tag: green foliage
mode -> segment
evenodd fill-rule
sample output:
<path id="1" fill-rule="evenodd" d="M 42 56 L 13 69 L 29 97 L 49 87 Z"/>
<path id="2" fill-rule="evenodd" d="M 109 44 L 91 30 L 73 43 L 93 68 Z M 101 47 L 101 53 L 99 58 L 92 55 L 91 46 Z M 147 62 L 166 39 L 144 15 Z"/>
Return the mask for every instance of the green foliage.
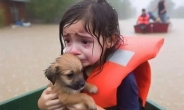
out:
<path id="1" fill-rule="evenodd" d="M 34 19 L 38 19 L 43 20 L 48 23 L 51 23 L 55 21 L 59 21 L 61 18 L 64 11 L 72 5 L 77 2 L 82 1 L 80 0 L 31 0 L 31 2 L 29 3 L 27 3 L 26 7 L 29 14 L 28 16 Z M 116 10 L 118 13 L 120 19 L 127 19 L 132 17 L 136 15 L 136 11 L 131 5 L 130 0 L 107 0 Z"/>
<path id="2" fill-rule="evenodd" d="M 0 10 L 0 27 L 4 26 L 3 25 L 3 10 Z"/>
<path id="3" fill-rule="evenodd" d="M 43 20 L 48 23 L 50 23 L 54 21 L 55 20 L 60 19 L 63 13 L 66 9 L 67 8 L 71 5 L 77 1 L 80 1 L 78 0 L 31 0 L 31 2 L 29 3 L 27 3 L 26 7 L 29 14 L 29 18 L 30 17 Z"/>

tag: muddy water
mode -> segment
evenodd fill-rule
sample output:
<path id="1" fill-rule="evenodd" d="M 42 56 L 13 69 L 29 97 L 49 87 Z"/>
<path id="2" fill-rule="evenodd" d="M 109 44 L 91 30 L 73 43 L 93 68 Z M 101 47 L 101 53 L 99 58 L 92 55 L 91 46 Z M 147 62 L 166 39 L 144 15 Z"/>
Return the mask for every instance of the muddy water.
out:
<path id="1" fill-rule="evenodd" d="M 34 25 L 29 28 L 20 28 L 22 27 L 15 28 L 7 27 L 0 29 L 0 78 L 0 88 L 1 86 L 0 95 L 0 102 L 22 94 L 46 85 L 48 82 L 44 75 L 44 69 L 48 67 L 48 64 L 54 60 L 60 53 L 60 46 L 58 36 L 58 25 Z M 123 36 L 131 36 L 137 37 L 141 36 L 154 37 L 160 37 L 165 38 L 165 43 L 159 54 L 156 59 L 151 60 L 150 62 L 152 66 L 152 83 L 150 91 L 148 98 L 156 102 L 160 105 L 163 106 L 169 110 L 183 110 L 184 106 L 184 58 L 184 30 L 183 26 L 184 22 L 184 19 L 172 19 L 172 29 L 169 33 L 165 34 L 147 34 L 143 35 L 134 33 L 133 26 L 136 20 L 134 19 L 128 19 L 130 20 L 120 21 L 120 25 L 121 31 Z"/>

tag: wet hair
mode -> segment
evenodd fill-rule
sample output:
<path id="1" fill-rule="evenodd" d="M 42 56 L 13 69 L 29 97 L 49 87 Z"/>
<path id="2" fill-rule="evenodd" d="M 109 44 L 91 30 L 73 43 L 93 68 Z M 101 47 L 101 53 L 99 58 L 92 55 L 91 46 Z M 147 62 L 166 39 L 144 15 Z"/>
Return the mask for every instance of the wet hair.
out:
<path id="1" fill-rule="evenodd" d="M 105 54 L 104 59 L 102 59 L 102 54 L 101 55 L 100 60 L 100 64 L 101 70 L 103 64 L 109 57 L 111 55 L 118 49 L 121 44 L 123 44 L 123 40 L 120 34 L 120 32 L 118 20 L 118 16 L 116 10 L 105 0 L 84 0 L 74 5 L 67 10 L 66 11 L 64 14 L 60 23 L 60 28 L 59 32 L 61 45 L 61 54 L 63 54 L 64 44 L 64 42 L 62 42 L 62 37 L 64 28 L 65 28 L 73 24 L 74 24 L 80 20 L 84 21 L 83 22 L 84 29 L 90 34 L 96 38 L 102 49 L 102 53 L 103 53 Z M 115 35 L 117 39 L 115 45 L 107 49 L 105 53 L 104 52 L 103 48 L 107 37 L 111 39 L 111 43 L 113 42 L 112 37 L 114 35 Z M 102 36 L 103 40 L 103 44 L 100 43 L 100 36 Z"/>

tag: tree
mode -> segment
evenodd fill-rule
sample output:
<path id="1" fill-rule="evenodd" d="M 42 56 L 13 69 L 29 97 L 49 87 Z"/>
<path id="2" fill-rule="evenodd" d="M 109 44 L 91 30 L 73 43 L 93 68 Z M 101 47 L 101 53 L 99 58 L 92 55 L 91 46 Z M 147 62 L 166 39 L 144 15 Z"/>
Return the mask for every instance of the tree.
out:
<path id="1" fill-rule="evenodd" d="M 67 8 L 76 2 L 80 0 L 31 0 L 29 4 L 28 2 L 26 6 L 28 13 L 30 14 L 29 18 L 30 17 L 38 19 L 41 19 L 48 23 L 50 23 L 61 18 L 61 16 L 66 9 Z"/>
<path id="2" fill-rule="evenodd" d="M 0 27 L 4 26 L 3 25 L 3 10 L 0 9 Z"/>
<path id="3" fill-rule="evenodd" d="M 28 13 L 29 18 L 35 19 L 39 19 L 43 20 L 48 23 L 51 23 L 55 21 L 58 22 L 61 18 L 62 15 L 65 10 L 75 3 L 80 1 L 82 0 L 31 0 L 30 3 L 27 3 L 26 7 L 29 14 Z M 136 15 L 136 11 L 131 6 L 131 4 L 129 0 L 107 0 L 116 10 L 118 14 L 120 19 L 126 19 L 132 17 Z"/>

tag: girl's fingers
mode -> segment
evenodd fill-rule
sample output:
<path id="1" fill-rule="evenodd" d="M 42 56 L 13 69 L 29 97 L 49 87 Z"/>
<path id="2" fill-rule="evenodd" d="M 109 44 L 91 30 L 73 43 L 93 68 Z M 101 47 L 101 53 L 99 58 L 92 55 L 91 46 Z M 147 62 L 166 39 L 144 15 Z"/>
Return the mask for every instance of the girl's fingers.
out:
<path id="1" fill-rule="evenodd" d="M 47 108 L 49 109 L 47 110 L 64 110 L 61 104 L 57 104 L 59 105 L 55 105 Z"/>
<path id="2" fill-rule="evenodd" d="M 46 94 L 50 94 L 52 92 L 52 88 L 50 87 L 49 87 L 45 89 L 44 92 Z"/>
<path id="3" fill-rule="evenodd" d="M 58 98 L 56 94 L 48 94 L 46 100 L 53 100 Z"/>
<path id="4" fill-rule="evenodd" d="M 80 103 L 78 104 L 77 104 L 70 106 L 66 107 L 70 110 L 83 110 L 85 108 L 84 104 Z"/>
<path id="5" fill-rule="evenodd" d="M 65 110 L 63 107 L 62 108 L 54 109 L 57 110 Z"/>
<path id="6" fill-rule="evenodd" d="M 46 106 L 53 106 L 58 105 L 62 105 L 59 100 L 60 99 L 54 99 L 56 100 L 51 100 L 47 102 L 46 101 Z"/>

